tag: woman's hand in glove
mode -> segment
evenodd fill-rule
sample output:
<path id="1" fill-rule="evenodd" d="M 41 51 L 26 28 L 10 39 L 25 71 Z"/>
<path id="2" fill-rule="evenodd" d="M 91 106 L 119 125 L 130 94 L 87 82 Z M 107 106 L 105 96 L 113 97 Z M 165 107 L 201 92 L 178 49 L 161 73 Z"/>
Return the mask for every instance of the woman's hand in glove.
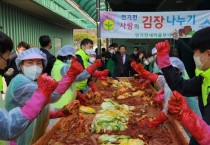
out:
<path id="1" fill-rule="evenodd" d="M 165 42 L 160 42 L 156 44 L 157 54 L 157 59 L 158 67 L 161 68 L 161 69 L 170 65 L 169 53 L 170 49 L 170 45 L 168 41 L 168 40 L 163 41 Z"/>
<path id="2" fill-rule="evenodd" d="M 157 104 L 161 104 L 162 102 L 165 98 L 164 94 L 164 90 L 162 88 L 161 90 L 157 92 L 154 98 L 154 100 Z"/>
<path id="3" fill-rule="evenodd" d="M 96 70 L 98 68 L 102 66 L 101 59 L 96 59 L 98 60 L 95 60 L 93 64 L 87 67 L 86 71 L 90 74 L 93 74 Z"/>
<path id="4" fill-rule="evenodd" d="M 173 94 L 170 99 L 168 105 L 169 103 L 168 108 L 168 110 L 170 114 L 180 120 L 182 118 L 183 112 L 189 111 L 190 110 L 186 100 L 181 94 L 176 91 L 173 91 Z"/>
<path id="5" fill-rule="evenodd" d="M 43 74 L 40 76 L 39 77 L 37 80 L 38 87 L 37 90 L 43 94 L 47 99 L 48 100 L 49 100 L 52 93 L 54 91 L 58 84 L 58 82 L 56 82 L 53 78 L 49 76 L 45 73 L 46 74 Z"/>
<path id="6" fill-rule="evenodd" d="M 81 73 L 82 73 L 84 69 L 82 65 L 78 62 L 76 57 L 74 57 L 71 63 L 71 65 L 68 71 L 67 70 L 67 74 L 70 78 L 72 75 L 76 76 Z"/>
<path id="7" fill-rule="evenodd" d="M 187 103 L 185 98 L 180 94 L 178 92 L 174 91 L 172 96 L 169 102 L 169 107 L 168 105 L 169 111 L 169 113 L 173 114 L 171 115 L 176 117 L 181 121 L 182 121 L 183 126 L 188 130 L 197 141 L 200 145 L 209 145 L 210 143 L 210 126 L 201 118 L 195 112 L 190 109 Z"/>
<path id="8" fill-rule="evenodd" d="M 109 72 L 109 71 L 110 70 L 106 69 L 102 71 L 95 71 L 92 76 L 98 79 L 105 78 L 108 76 Z"/>

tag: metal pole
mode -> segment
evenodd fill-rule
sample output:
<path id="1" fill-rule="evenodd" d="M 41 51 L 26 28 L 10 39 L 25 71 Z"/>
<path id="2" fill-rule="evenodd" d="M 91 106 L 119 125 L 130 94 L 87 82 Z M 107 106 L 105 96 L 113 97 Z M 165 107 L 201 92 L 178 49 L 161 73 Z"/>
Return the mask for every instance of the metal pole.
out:
<path id="1" fill-rule="evenodd" d="M 108 38 L 106 38 L 106 48 L 107 50 L 110 44 L 110 39 Z M 106 9 L 106 11 L 109 11 L 109 6 L 108 1 L 105 1 Z"/>
<path id="2" fill-rule="evenodd" d="M 97 20 L 97 43 L 98 51 L 98 55 L 101 55 L 101 36 L 100 32 L 101 34 L 100 27 L 100 0 L 96 0 L 96 6 Z"/>

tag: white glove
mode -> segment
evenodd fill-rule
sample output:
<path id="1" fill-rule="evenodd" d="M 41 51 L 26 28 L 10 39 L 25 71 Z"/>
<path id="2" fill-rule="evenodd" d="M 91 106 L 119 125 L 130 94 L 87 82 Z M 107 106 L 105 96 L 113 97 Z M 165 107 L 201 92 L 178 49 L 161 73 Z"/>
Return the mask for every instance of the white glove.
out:
<path id="1" fill-rule="evenodd" d="M 157 81 L 156 80 L 157 85 L 161 88 L 165 88 L 164 87 L 166 83 L 165 79 L 163 75 L 159 75 Z"/>
<path id="2" fill-rule="evenodd" d="M 179 35 L 177 30 L 176 29 L 171 33 L 173 38 L 173 39 L 178 40 L 179 39 Z"/>
<path id="3" fill-rule="evenodd" d="M 7 70 L 7 73 L 6 71 L 4 75 L 6 76 L 10 76 L 13 75 L 14 71 L 14 69 L 12 68 L 10 68 Z"/>

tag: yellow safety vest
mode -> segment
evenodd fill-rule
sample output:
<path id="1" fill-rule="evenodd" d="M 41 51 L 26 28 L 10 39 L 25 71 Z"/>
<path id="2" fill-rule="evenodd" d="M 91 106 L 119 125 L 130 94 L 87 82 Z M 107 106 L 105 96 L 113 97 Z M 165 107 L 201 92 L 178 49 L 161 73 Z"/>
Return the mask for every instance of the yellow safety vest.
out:
<path id="1" fill-rule="evenodd" d="M 85 70 L 88 66 L 88 61 L 90 57 L 91 56 L 87 55 L 83 49 L 79 49 L 76 53 L 78 55 L 80 55 L 83 61 L 83 66 L 84 64 Z M 87 79 L 84 80 L 76 83 L 76 89 L 79 90 L 83 90 L 87 84 Z"/>
<path id="2" fill-rule="evenodd" d="M 210 67 L 209 69 L 205 71 L 202 73 L 201 72 L 201 76 L 203 76 L 204 77 L 202 85 L 202 98 L 204 106 L 208 105 L 207 104 L 208 94 L 209 96 L 210 90 Z"/>
<path id="3" fill-rule="evenodd" d="M 205 72 L 197 68 L 195 70 L 195 75 L 198 76 L 202 73 Z"/>
<path id="4" fill-rule="evenodd" d="M 72 100 L 76 99 L 76 87 L 74 82 L 70 87 L 61 97 L 57 102 L 53 103 L 53 107 L 56 109 L 60 109 L 61 108 L 65 105 L 70 103 Z M 56 81 L 60 81 L 62 77 L 61 72 L 61 70 L 66 64 L 61 61 L 57 59 L 54 64 L 51 72 L 51 75 Z"/>

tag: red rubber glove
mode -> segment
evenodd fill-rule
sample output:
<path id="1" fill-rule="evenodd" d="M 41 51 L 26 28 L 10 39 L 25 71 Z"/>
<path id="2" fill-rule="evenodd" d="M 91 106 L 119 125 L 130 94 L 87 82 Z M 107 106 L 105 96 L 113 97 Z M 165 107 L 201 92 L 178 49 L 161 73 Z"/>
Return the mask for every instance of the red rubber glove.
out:
<path id="1" fill-rule="evenodd" d="M 193 111 L 190 109 L 187 103 L 185 98 L 180 94 L 174 90 L 173 95 L 169 101 L 169 107 L 168 105 L 169 110 L 169 114 L 170 113 L 177 118 L 182 121 L 183 126 L 191 133 L 198 142 L 201 145 L 209 145 L 210 143 L 210 126 L 203 120 Z"/>
<path id="2" fill-rule="evenodd" d="M 98 79 L 102 78 L 103 77 L 107 77 L 109 73 L 109 71 L 110 70 L 106 69 L 102 71 L 96 71 L 91 75 L 94 77 Z"/>
<path id="3" fill-rule="evenodd" d="M 182 120 L 181 119 L 183 115 L 183 114 L 181 113 L 186 112 L 190 110 L 186 100 L 181 94 L 176 91 L 173 91 L 173 94 L 170 99 L 168 103 L 169 104 L 168 107 L 168 111 L 171 115 L 172 113 L 172 116 L 177 118 L 178 120 Z"/>
<path id="4" fill-rule="evenodd" d="M 50 110 L 50 119 L 60 118 L 63 117 L 67 117 L 67 115 L 63 114 L 61 110 Z"/>
<path id="5" fill-rule="evenodd" d="M 77 63 L 77 59 L 76 57 L 72 60 L 71 65 L 69 69 L 66 74 L 66 76 L 65 74 L 59 82 L 59 84 L 57 88 L 56 87 L 56 92 L 61 95 L 65 93 L 66 91 L 71 85 L 75 80 L 78 74 L 79 74 L 84 70 L 82 66 L 78 61 Z"/>
<path id="6" fill-rule="evenodd" d="M 77 100 L 73 100 L 73 101 L 63 107 L 62 109 L 58 110 L 50 110 L 50 119 L 65 117 L 75 114 L 79 114 L 79 112 L 80 102 Z"/>
<path id="7" fill-rule="evenodd" d="M 83 94 L 79 91 L 77 89 L 77 98 L 80 102 L 81 105 L 87 106 L 87 100 L 84 94 Z"/>
<path id="8" fill-rule="evenodd" d="M 144 78 L 153 81 L 151 82 L 156 82 L 158 78 L 158 75 L 150 72 L 143 68 L 145 67 L 141 64 L 138 64 L 138 68 L 139 72 L 137 72 L 141 75 L 140 76 Z"/>
<path id="9" fill-rule="evenodd" d="M 90 87 L 93 92 L 96 92 L 98 90 L 93 81 L 90 81 L 88 84 L 89 88 Z"/>
<path id="10" fill-rule="evenodd" d="M 154 100 L 157 104 L 161 104 L 162 102 L 165 98 L 164 94 L 164 90 L 162 89 L 158 91 L 155 96 Z"/>
<path id="11" fill-rule="evenodd" d="M 141 127 L 146 127 L 153 128 L 158 126 L 165 122 L 168 118 L 165 114 L 165 113 L 161 111 L 157 116 L 153 119 L 146 117 L 146 119 L 140 121 L 139 124 Z"/>
<path id="12" fill-rule="evenodd" d="M 131 63 L 131 67 L 138 73 L 139 73 L 139 70 L 138 65 L 136 61 L 132 61 Z"/>
<path id="13" fill-rule="evenodd" d="M 49 103 L 51 94 L 55 89 L 58 83 L 53 79 L 50 77 L 46 75 L 48 74 L 44 74 L 40 76 L 37 81 L 38 86 L 37 90 L 33 93 L 32 97 L 27 101 L 26 101 L 25 105 L 21 108 L 21 111 L 24 116 L 31 121 L 36 118 L 44 107 Z"/>
<path id="14" fill-rule="evenodd" d="M 152 82 L 150 80 L 146 80 L 140 87 L 142 88 L 140 89 L 143 89 L 147 87 L 148 87 L 148 85 Z"/>
<path id="15" fill-rule="evenodd" d="M 148 127 L 153 128 L 158 126 L 162 124 L 167 120 L 168 120 L 168 118 L 165 113 L 161 111 L 154 119 L 148 122 Z"/>
<path id="16" fill-rule="evenodd" d="M 139 82 L 141 84 L 145 82 L 145 79 L 141 78 L 140 77 Z M 139 76 L 140 76 L 140 75 L 139 74 Z"/>
<path id="17" fill-rule="evenodd" d="M 158 75 L 156 74 L 154 74 L 150 72 L 143 68 L 145 67 L 141 64 L 136 64 L 138 63 L 134 61 L 131 63 L 131 67 L 138 73 L 139 73 L 140 76 L 146 79 L 148 79 L 152 81 L 152 82 L 156 82 L 158 78 Z"/>
<path id="18" fill-rule="evenodd" d="M 93 64 L 87 67 L 86 71 L 90 74 L 93 74 L 96 70 L 98 68 L 102 66 L 101 59 L 96 59 L 98 60 L 95 60 Z"/>
<path id="19" fill-rule="evenodd" d="M 82 72 L 83 72 L 84 69 L 82 65 L 77 61 L 77 57 L 74 57 L 71 63 L 71 65 L 68 71 L 67 70 L 67 75 L 70 77 L 75 76 L 75 77 Z"/>
<path id="20" fill-rule="evenodd" d="M 157 61 L 158 67 L 162 69 L 163 68 L 168 66 L 171 65 L 170 60 L 169 53 L 170 49 L 170 45 L 168 41 L 168 40 L 163 41 L 165 42 L 160 42 L 156 44 L 157 54 Z"/>
<path id="21" fill-rule="evenodd" d="M 49 102 L 50 98 L 50 97 L 53 91 L 54 91 L 58 84 L 56 81 L 45 73 L 46 74 L 43 74 L 40 76 L 39 77 L 37 80 L 37 84 L 38 86 L 37 91 L 41 92 L 46 98 Z"/>

